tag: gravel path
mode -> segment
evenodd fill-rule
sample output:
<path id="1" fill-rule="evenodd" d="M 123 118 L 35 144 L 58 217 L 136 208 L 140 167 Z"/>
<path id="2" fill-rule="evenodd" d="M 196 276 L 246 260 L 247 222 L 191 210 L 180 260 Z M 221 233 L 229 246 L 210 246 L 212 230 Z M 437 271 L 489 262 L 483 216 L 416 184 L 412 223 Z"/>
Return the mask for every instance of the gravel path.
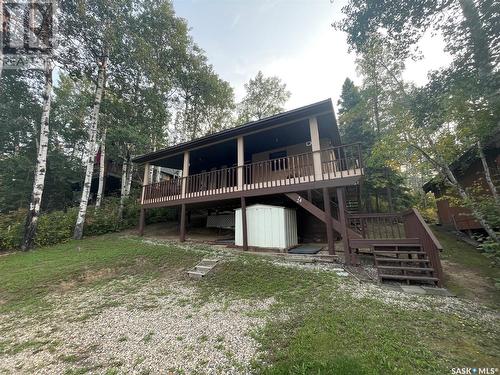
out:
<path id="1" fill-rule="evenodd" d="M 17 320 L 11 316 L 0 316 L 0 331 L 5 332 L 1 341 L 10 343 L 6 354 L 0 354 L 0 373 L 27 373 L 48 374 L 63 373 L 68 370 L 86 369 L 93 373 L 105 373 L 110 370 L 115 371 L 110 373 L 154 374 L 159 373 L 243 374 L 249 372 L 249 365 L 258 348 L 250 333 L 265 323 L 262 313 L 270 307 L 274 300 L 257 301 L 251 304 L 247 301 L 234 301 L 200 302 L 194 286 L 187 287 L 178 283 L 170 284 L 167 280 L 158 280 L 129 293 L 137 283 L 132 277 L 99 289 L 90 289 L 84 292 L 72 292 L 63 296 L 50 296 L 50 302 L 57 305 L 55 312 L 36 319 Z M 160 286 L 161 281 L 169 287 Z"/>

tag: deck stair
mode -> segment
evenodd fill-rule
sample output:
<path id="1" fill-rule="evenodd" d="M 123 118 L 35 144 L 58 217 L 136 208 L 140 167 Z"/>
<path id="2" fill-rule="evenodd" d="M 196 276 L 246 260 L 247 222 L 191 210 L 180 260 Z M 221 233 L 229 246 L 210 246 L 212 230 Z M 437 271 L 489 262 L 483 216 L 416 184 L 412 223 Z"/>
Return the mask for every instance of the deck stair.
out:
<path id="1" fill-rule="evenodd" d="M 379 244 L 373 246 L 373 251 L 376 269 L 377 267 L 379 281 L 387 281 L 404 282 L 408 284 L 416 283 L 423 284 L 429 284 L 436 285 L 439 279 L 436 277 L 434 268 L 431 267 L 427 253 L 422 249 L 421 245 L 413 244 L 396 243 L 392 244 Z"/>
<path id="2" fill-rule="evenodd" d="M 204 259 L 200 262 L 192 269 L 187 271 L 188 276 L 192 278 L 199 279 L 200 279 L 208 274 L 216 265 L 220 260 L 221 259 L 216 258 L 214 259 Z"/>

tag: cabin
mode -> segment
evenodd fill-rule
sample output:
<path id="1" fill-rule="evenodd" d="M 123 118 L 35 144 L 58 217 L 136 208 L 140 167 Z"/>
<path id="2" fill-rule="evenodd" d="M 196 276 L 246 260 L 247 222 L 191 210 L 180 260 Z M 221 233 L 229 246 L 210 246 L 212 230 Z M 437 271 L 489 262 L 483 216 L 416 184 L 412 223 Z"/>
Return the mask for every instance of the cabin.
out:
<path id="1" fill-rule="evenodd" d="M 347 265 L 359 265 L 359 257 L 368 253 L 378 270 L 380 280 L 394 280 L 408 283 L 419 282 L 441 285 L 442 276 L 439 254 L 441 246 L 416 210 L 403 213 L 380 214 L 352 212 L 348 208 L 362 206 L 352 203 L 360 198 L 356 192 L 364 173 L 361 144 L 342 144 L 331 100 L 323 101 L 252 122 L 134 158 L 134 162 L 144 167 L 144 173 L 139 230 L 143 235 L 147 210 L 158 207 L 177 207 L 179 211 L 179 240 L 186 241 L 186 219 L 191 211 L 204 212 L 206 224 L 217 222 L 235 229 L 234 245 L 245 251 L 269 248 L 274 251 L 293 252 L 299 245 L 308 245 L 313 238 L 324 240 L 324 249 L 330 257 L 341 257 Z M 149 170 L 152 166 L 180 170 L 180 177 L 160 182 L 151 182 Z"/>
<path id="2" fill-rule="evenodd" d="M 441 178 L 435 177 L 422 186 L 424 191 L 433 193 L 437 201 L 436 203 L 437 207 L 439 224 L 448 229 L 470 233 L 479 232 L 483 231 L 481 224 L 475 219 L 469 209 L 458 204 L 459 200 L 457 196 Z M 490 191 L 485 179 L 484 169 L 476 148 L 471 148 L 451 164 L 450 168 L 454 174 L 458 182 L 466 189 L 473 188 L 483 194 L 491 195 Z M 484 146 L 485 157 L 490 170 L 491 177 L 496 186 L 500 186 L 500 131 L 494 134 L 489 141 Z"/>

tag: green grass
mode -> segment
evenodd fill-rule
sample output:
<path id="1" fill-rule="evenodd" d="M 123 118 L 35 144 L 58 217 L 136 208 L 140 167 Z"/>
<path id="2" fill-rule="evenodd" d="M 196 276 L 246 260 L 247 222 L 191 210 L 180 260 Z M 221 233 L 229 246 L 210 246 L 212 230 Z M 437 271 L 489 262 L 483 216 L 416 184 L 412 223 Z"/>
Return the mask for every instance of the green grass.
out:
<path id="1" fill-rule="evenodd" d="M 459 296 L 472 299 L 477 299 L 484 303 L 492 306 L 498 308 L 500 307 L 500 291 L 495 284 L 500 280 L 500 268 L 493 263 L 491 259 L 487 257 L 474 247 L 460 240 L 454 235 L 439 227 L 432 228 L 444 249 L 440 256 L 442 260 L 449 262 L 449 266 L 445 273 L 445 284 L 448 289 Z M 474 285 L 478 283 L 483 285 Z"/>
<path id="2" fill-rule="evenodd" d="M 340 279 L 331 273 L 306 271 L 301 269 L 277 266 L 256 256 L 242 255 L 222 262 L 209 276 L 197 282 L 185 281 L 198 286 L 199 304 L 207 300 L 245 299 L 254 302 L 272 297 L 275 302 L 268 311 L 252 311 L 252 315 L 266 319 L 264 327 L 253 333 L 261 348 L 260 356 L 253 365 L 254 372 L 264 374 L 431 374 L 451 373 L 451 367 L 498 367 L 499 350 L 498 339 L 500 332 L 497 324 L 479 321 L 476 317 L 460 317 L 452 312 L 426 311 L 406 309 L 371 298 L 355 298 L 339 287 L 341 283 L 354 282 Z M 164 274 L 181 279 L 184 271 L 203 257 L 201 253 L 170 246 L 156 246 L 144 243 L 135 238 L 121 238 L 116 234 L 37 250 L 27 253 L 16 253 L 0 258 L 0 297 L 3 301 L 0 312 L 20 312 L 36 314 L 46 295 L 61 288 L 65 282 L 74 290 L 83 285 L 97 287 L 117 278 L 132 274 L 145 280 L 151 280 Z M 62 359 L 73 367 L 67 373 L 84 373 L 93 369 L 78 366 L 77 357 L 67 356 Z M 12 343 L 0 341 L 0 354 L 25 349 Z M 467 252 L 467 262 L 481 271 L 485 265 L 473 257 Z M 34 341 L 21 344 L 29 348 L 46 347 L 47 343 Z M 448 257 L 463 251 L 455 247 L 443 256 Z M 152 331 L 143 338 L 144 343 L 152 342 L 153 336 Z M 107 373 L 115 373 L 118 366 L 109 364 Z M 118 340 L 126 346 L 126 337 Z M 206 341 L 202 334 L 198 341 Z M 222 340 L 217 340 L 217 345 L 223 345 Z"/>
<path id="3" fill-rule="evenodd" d="M 326 272 L 309 272 L 302 270 L 275 266 L 259 259 L 246 256 L 235 261 L 222 264 L 217 272 L 200 282 L 202 296 L 216 298 L 223 295 L 234 298 L 261 299 L 272 297 L 276 299 L 270 314 L 275 317 L 288 316 L 288 320 L 272 319 L 256 336 L 264 351 L 264 366 L 257 361 L 254 368 L 257 373 L 274 374 L 423 374 L 449 373 L 455 366 L 498 366 L 497 357 L 500 353 L 495 343 L 495 334 L 471 319 L 460 319 L 452 314 L 398 308 L 370 298 L 358 299 L 338 290 L 339 279 Z"/>
<path id="4" fill-rule="evenodd" d="M 49 293 L 80 285 L 97 285 L 102 282 L 132 274 L 149 278 L 154 277 L 169 270 L 189 267 L 203 256 L 198 253 L 190 252 L 174 247 L 150 245 L 133 239 L 121 238 L 117 234 L 91 238 L 81 241 L 74 241 L 25 253 L 18 252 L 0 257 L 0 312 L 20 310 L 28 310 L 35 311 L 45 307 L 43 298 Z"/>

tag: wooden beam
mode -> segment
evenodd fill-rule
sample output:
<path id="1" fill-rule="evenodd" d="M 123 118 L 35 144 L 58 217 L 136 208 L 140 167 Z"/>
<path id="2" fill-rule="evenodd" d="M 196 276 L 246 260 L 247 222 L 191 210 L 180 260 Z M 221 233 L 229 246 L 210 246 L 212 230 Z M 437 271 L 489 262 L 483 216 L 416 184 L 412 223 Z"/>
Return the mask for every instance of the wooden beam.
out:
<path id="1" fill-rule="evenodd" d="M 346 216 L 345 190 L 346 188 L 337 188 L 337 195 L 339 210 L 339 216 L 341 227 L 341 234 L 343 243 L 344 251 L 344 255 L 346 264 L 352 264 L 350 263 L 356 264 L 357 262 L 355 254 L 351 250 L 349 242 L 348 227 Z"/>
<path id="2" fill-rule="evenodd" d="M 313 163 L 315 179 L 318 180 L 322 180 L 323 178 L 322 165 L 321 160 L 319 128 L 316 116 L 309 119 L 310 134 L 313 156 Z"/>
<path id="3" fill-rule="evenodd" d="M 182 198 L 185 198 L 186 194 L 186 188 L 187 178 L 189 174 L 190 159 L 190 155 L 189 151 L 185 151 L 184 154 L 183 165 L 182 178 L 183 176 L 182 183 L 181 194 Z"/>
<path id="4" fill-rule="evenodd" d="M 142 236 L 144 235 L 145 221 L 145 209 L 143 208 L 140 209 L 139 227 L 139 235 Z"/>
<path id="5" fill-rule="evenodd" d="M 303 197 L 296 193 L 284 193 L 287 197 L 305 209 L 320 220 L 325 222 L 325 215 L 324 211 L 319 208 L 309 201 Z M 338 233 L 342 233 L 342 227 L 340 221 L 336 220 L 332 217 L 332 223 L 333 229 L 335 229 Z M 360 238 L 361 240 L 362 236 L 349 228 L 348 231 L 350 237 L 353 238 Z"/>
<path id="6" fill-rule="evenodd" d="M 332 218 L 331 213 L 330 200 L 329 195 L 328 188 L 323 188 L 322 191 L 323 191 L 324 213 L 324 219 L 326 226 L 327 237 L 328 245 L 328 251 L 330 255 L 335 255 L 335 246 L 333 234 Z"/>
<path id="7" fill-rule="evenodd" d="M 243 178 L 244 174 L 244 140 L 243 136 L 237 138 L 237 163 L 238 167 L 237 174 L 237 185 L 239 190 L 243 190 L 244 180 Z"/>
<path id="8" fill-rule="evenodd" d="M 180 242 L 184 242 L 185 241 L 186 233 L 186 209 L 186 205 L 184 204 L 181 205 L 180 225 Z"/>
<path id="9" fill-rule="evenodd" d="M 320 189 L 324 187 L 334 187 L 348 185 L 356 185 L 362 176 L 360 175 L 313 182 L 279 186 L 275 187 L 259 188 L 249 190 L 235 191 L 230 193 L 216 194 L 204 196 L 187 198 L 183 199 L 167 200 L 160 202 L 149 203 L 142 205 L 146 208 L 166 207 L 173 206 L 178 206 L 183 203 L 187 204 L 202 203 L 213 201 L 219 201 L 231 199 L 238 199 L 243 196 L 245 197 L 262 196 L 304 191 L 310 189 Z"/>
<path id="10" fill-rule="evenodd" d="M 245 197 L 241 197 L 241 204 L 242 224 L 242 230 L 243 246 L 243 250 L 246 251 L 248 250 L 248 238 L 247 225 L 246 204 L 246 199 Z"/>

